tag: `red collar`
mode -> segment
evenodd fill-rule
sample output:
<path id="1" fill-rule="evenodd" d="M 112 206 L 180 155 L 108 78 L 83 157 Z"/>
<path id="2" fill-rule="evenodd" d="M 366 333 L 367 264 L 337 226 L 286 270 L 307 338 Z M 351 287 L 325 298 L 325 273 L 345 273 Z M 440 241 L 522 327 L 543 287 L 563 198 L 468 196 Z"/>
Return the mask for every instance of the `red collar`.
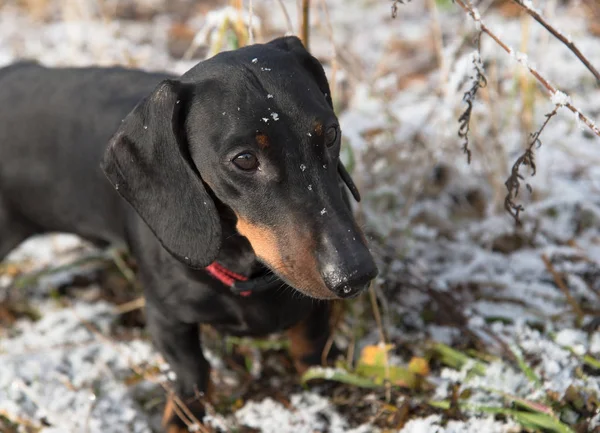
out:
<path id="1" fill-rule="evenodd" d="M 236 281 L 247 281 L 248 277 L 238 274 L 224 267 L 215 261 L 204 269 L 212 276 L 231 289 L 233 287 Z M 239 292 L 239 295 L 244 296 L 249 296 L 252 292 L 249 290 Z"/>

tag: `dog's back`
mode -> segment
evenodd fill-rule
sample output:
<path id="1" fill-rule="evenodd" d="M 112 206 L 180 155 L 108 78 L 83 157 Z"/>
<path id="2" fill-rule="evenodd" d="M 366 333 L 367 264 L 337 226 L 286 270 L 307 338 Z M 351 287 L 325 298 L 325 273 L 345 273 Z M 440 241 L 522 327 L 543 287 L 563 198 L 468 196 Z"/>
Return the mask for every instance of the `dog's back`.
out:
<path id="1" fill-rule="evenodd" d="M 34 63 L 19 63 L 0 70 L 0 235 L 13 236 L 17 230 L 21 236 L 50 231 L 68 231 L 96 241 L 121 242 L 124 236 L 124 204 L 104 177 L 99 165 L 105 146 L 128 112 L 166 76 L 119 68 L 46 68 Z M 3 240 L 1 249 L 8 249 L 7 242 Z M 8 251 L 0 251 L 0 258 Z"/>

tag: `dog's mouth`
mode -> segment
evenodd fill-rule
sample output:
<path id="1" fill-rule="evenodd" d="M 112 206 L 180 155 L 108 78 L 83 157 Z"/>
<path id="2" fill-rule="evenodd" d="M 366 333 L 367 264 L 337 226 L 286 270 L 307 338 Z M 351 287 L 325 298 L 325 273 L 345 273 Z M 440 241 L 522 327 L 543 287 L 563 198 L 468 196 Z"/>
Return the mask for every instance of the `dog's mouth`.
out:
<path id="1" fill-rule="evenodd" d="M 259 269 L 251 274 L 246 281 L 236 281 L 232 288 L 232 292 L 239 294 L 251 292 L 252 293 L 262 293 L 268 291 L 282 288 L 288 284 L 271 270 L 260 263 Z"/>
<path id="2" fill-rule="evenodd" d="M 325 296 L 315 296 L 310 290 L 300 289 L 289 283 L 285 278 L 278 275 L 272 270 L 262 264 L 259 271 L 252 273 L 250 277 L 244 281 L 236 281 L 232 287 L 232 291 L 237 294 L 242 294 L 247 293 L 258 294 L 274 290 L 281 290 L 289 287 L 306 296 L 322 299 L 335 299 L 339 298 L 331 292 L 325 293 Z"/>
<path id="3" fill-rule="evenodd" d="M 292 289 L 306 296 L 319 299 L 338 299 L 339 297 L 327 289 L 323 290 L 316 290 L 312 287 L 306 288 L 306 283 L 296 284 L 283 275 L 277 273 L 267 265 L 261 263 L 258 269 L 250 275 L 247 281 L 239 281 L 235 283 L 232 289 L 235 293 L 251 292 L 256 294 L 274 290 L 283 290 L 287 287 Z"/>
<path id="4" fill-rule="evenodd" d="M 310 252 L 313 248 L 313 243 L 309 236 L 302 237 L 297 234 L 285 236 L 289 242 L 282 242 L 282 235 L 269 228 L 252 223 L 238 215 L 236 227 L 239 233 L 247 238 L 251 245 L 257 258 L 263 265 L 264 278 L 257 281 L 270 287 L 278 282 L 270 280 L 277 277 L 280 286 L 287 285 L 307 296 L 320 299 L 333 299 L 338 297 L 329 290 L 318 272 L 317 259 Z M 261 278 L 260 268 L 256 278 Z M 288 240 L 294 238 L 294 243 Z"/>

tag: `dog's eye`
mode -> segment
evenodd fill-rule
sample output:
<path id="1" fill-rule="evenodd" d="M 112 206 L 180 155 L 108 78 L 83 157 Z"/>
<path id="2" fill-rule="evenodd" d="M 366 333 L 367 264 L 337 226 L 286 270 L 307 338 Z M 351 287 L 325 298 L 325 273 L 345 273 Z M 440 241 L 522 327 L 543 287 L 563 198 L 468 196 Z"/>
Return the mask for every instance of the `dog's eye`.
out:
<path id="1" fill-rule="evenodd" d="M 326 145 L 329 147 L 333 146 L 337 141 L 338 133 L 339 129 L 337 126 L 333 126 L 328 128 L 325 135 Z"/>
<path id="2" fill-rule="evenodd" d="M 259 165 L 259 161 L 255 155 L 251 153 L 241 153 L 235 157 L 232 161 L 239 169 L 246 171 L 252 171 L 257 169 Z"/>

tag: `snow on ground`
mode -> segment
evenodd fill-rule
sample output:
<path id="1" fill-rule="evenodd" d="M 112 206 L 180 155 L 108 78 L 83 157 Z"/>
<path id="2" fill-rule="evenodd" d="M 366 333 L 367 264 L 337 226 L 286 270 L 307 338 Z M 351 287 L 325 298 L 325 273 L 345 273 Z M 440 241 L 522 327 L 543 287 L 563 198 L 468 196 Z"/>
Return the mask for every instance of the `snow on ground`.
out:
<path id="1" fill-rule="evenodd" d="M 465 422 L 450 421 L 446 426 L 442 421 L 441 416 L 437 415 L 432 415 L 428 417 L 409 421 L 406 426 L 402 429 L 402 433 L 477 433 L 481 432 L 492 433 L 503 433 L 520 432 L 520 427 L 511 423 L 501 423 L 494 420 L 493 417 L 480 418 L 472 418 Z"/>
<path id="2" fill-rule="evenodd" d="M 41 427 L 45 424 L 53 427 L 40 429 L 46 433 L 60 431 L 121 432 L 126 431 L 143 433 L 152 431 L 147 416 L 141 409 L 135 395 L 143 392 L 143 383 L 132 387 L 125 384 L 125 380 L 133 374 L 129 366 L 157 362 L 157 356 L 149 342 L 136 340 L 130 342 L 109 344 L 100 340 L 84 323 L 90 323 L 102 333 L 107 333 L 114 314 L 114 307 L 107 303 L 77 303 L 70 308 L 58 307 L 55 302 L 49 301 L 39 305 L 42 316 L 38 322 L 20 321 L 0 343 L 0 411 L 22 419 L 30 419 L 33 424 Z"/>
<path id="3" fill-rule="evenodd" d="M 426 356 L 435 341 L 464 351 L 466 346 L 493 357 L 480 375 L 473 359 L 460 367 L 436 366 L 428 379 L 435 386 L 429 398 L 438 401 L 450 399 L 457 383 L 468 407 L 465 418 L 448 420 L 438 413 L 412 417 L 397 430 L 410 433 L 519 432 L 515 420 L 483 414 L 476 407 L 505 407 L 516 400 L 559 407 L 562 421 L 600 429 L 598 408 L 589 408 L 587 417 L 561 403 L 575 392 L 591 401 L 600 399 L 599 371 L 585 365 L 584 356 L 600 359 L 600 331 L 592 322 L 600 313 L 600 141 L 563 108 L 549 123 L 536 150 L 537 176 L 525 175 L 518 201 L 525 205 L 520 229 L 503 209 L 504 182 L 531 133 L 538 129 L 555 104 L 568 98 L 592 119 L 600 120 L 600 92 L 591 75 L 572 54 L 534 23 L 504 15 L 484 2 L 478 6 L 484 20 L 515 52 L 519 51 L 566 96 L 546 95 L 531 79 L 524 67 L 497 47 L 489 38 L 482 38 L 481 56 L 488 84 L 475 97 L 470 130 L 471 165 L 462 153 L 457 120 L 466 107 L 461 98 L 471 85 L 474 24 L 450 2 L 439 2 L 439 22 L 421 1 L 399 6 L 397 20 L 391 20 L 389 2 L 328 0 L 328 5 L 339 61 L 335 68 L 330 59 L 333 51 L 324 13 L 313 13 L 312 49 L 338 81 L 333 89 L 346 142 L 353 152 L 345 154 L 364 199 L 358 211 L 370 237 L 380 268 L 380 294 L 384 302 L 384 324 L 390 340 L 396 347 L 391 359 L 405 365 L 412 356 Z M 69 280 L 71 270 L 42 278 L 31 297 L 41 320 L 20 319 L 11 328 L 0 329 L 0 414 L 44 431 L 137 432 L 155 431 L 164 393 L 156 381 L 135 377 L 132 368 L 165 370 L 159 356 L 141 333 L 117 341 L 101 338 L 115 331 L 116 312 L 110 303 L 77 299 L 67 306 L 52 297 L 53 288 Z M 173 21 L 182 21 L 197 34 L 206 22 L 213 30 L 219 13 L 206 18 L 203 10 L 183 19 L 160 8 L 160 2 L 145 5 L 158 11 L 143 20 L 102 20 L 94 10 L 64 12 L 39 23 L 11 5 L 0 8 L 0 66 L 19 58 L 33 58 L 49 65 L 121 64 L 182 73 L 199 59 L 172 58 L 170 47 Z M 235 413 L 217 420 L 229 426 L 243 425 L 265 432 L 372 432 L 378 428 L 361 422 L 374 421 L 381 405 L 373 403 L 371 416 L 359 423 L 349 421 L 340 408 L 315 389 L 293 393 L 287 406 L 273 398 L 244 402 Z M 25 244 L 11 256 L 9 261 L 28 271 L 65 264 L 94 251 L 70 237 L 40 237 Z M 590 34 L 582 7 L 532 2 L 581 48 L 596 67 L 600 66 L 600 40 Z M 264 37 L 282 35 L 287 28 L 280 7 L 256 4 Z M 379 340 L 372 322 L 357 343 L 357 350 Z M 295 23 L 295 2 L 283 1 Z M 568 299 L 552 272 L 557 272 L 572 299 Z M 195 39 L 209 41 L 215 49 L 215 32 Z M 424 396 L 406 392 L 407 398 L 417 404 Z M 12 277 L 0 274 L 0 287 L 6 287 Z M 519 367 L 518 358 L 531 367 L 530 373 Z M 214 359 L 225 380 L 226 368 Z M 358 325 L 357 319 L 350 317 L 349 326 Z M 94 265 L 77 273 L 93 272 Z"/>
<path id="4" fill-rule="evenodd" d="M 283 432 L 306 433 L 325 430 L 334 433 L 366 433 L 372 430 L 372 426 L 366 425 L 355 428 L 349 428 L 347 422 L 333 410 L 328 400 L 316 394 L 305 392 L 305 393 L 292 395 L 290 399 L 293 410 L 286 409 L 283 405 L 269 398 L 257 403 L 251 401 L 236 413 L 237 420 L 243 425 L 260 429 L 265 433 L 279 433 Z"/>

